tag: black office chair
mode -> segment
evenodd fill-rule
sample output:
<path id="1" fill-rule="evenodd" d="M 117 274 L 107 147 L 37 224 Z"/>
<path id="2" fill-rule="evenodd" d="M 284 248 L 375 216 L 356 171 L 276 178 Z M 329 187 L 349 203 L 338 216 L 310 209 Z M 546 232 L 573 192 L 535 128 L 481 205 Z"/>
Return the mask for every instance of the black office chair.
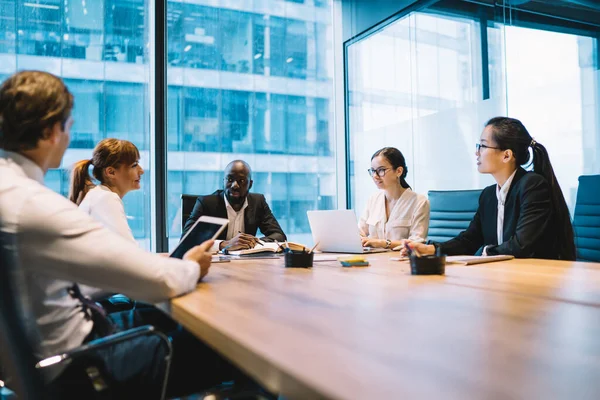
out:
<path id="1" fill-rule="evenodd" d="M 429 191 L 428 196 L 430 204 L 430 221 L 428 239 L 437 242 L 444 242 L 455 237 L 468 227 L 478 208 L 481 190 L 458 190 L 454 191 Z"/>
<path id="2" fill-rule="evenodd" d="M 18 299 L 23 298 L 25 289 L 20 287 L 22 276 L 12 250 L 13 242 L 10 235 L 0 230 L 0 349 L 0 361 L 5 375 L 0 378 L 14 393 L 2 388 L 1 395 L 15 398 L 29 400 L 63 398 L 94 398 L 109 399 L 114 397 L 111 393 L 110 381 L 103 375 L 104 367 L 98 360 L 89 356 L 93 351 L 141 336 L 156 335 L 161 338 L 167 349 L 161 399 L 165 396 L 166 386 L 172 352 L 172 346 L 169 338 L 149 325 L 136 328 L 95 340 L 76 348 L 40 361 L 35 359 L 33 348 L 37 348 L 38 339 L 37 332 L 27 331 L 25 321 L 34 319 L 26 317 L 26 311 Z M 43 369 L 55 367 L 60 364 L 72 364 L 77 366 L 76 370 L 80 373 L 77 382 L 68 388 L 58 388 L 44 385 L 41 376 Z"/>
<path id="3" fill-rule="evenodd" d="M 0 392 L 0 399 L 12 399 L 17 397 L 11 389 L 17 392 L 21 399 L 49 399 L 45 392 L 41 376 L 34 366 L 36 362 L 31 341 L 21 317 L 22 313 L 21 306 L 18 302 L 16 282 L 20 281 L 16 277 L 16 263 L 12 258 L 13 252 L 9 251 L 11 236 L 5 232 L 0 231 L 0 349 L 0 370 L 2 374 L 0 378 L 3 382 Z"/>
<path id="4" fill-rule="evenodd" d="M 181 224 L 182 232 L 184 227 L 187 220 L 192 212 L 196 202 L 199 195 L 181 194 L 181 203 L 182 215 Z"/>

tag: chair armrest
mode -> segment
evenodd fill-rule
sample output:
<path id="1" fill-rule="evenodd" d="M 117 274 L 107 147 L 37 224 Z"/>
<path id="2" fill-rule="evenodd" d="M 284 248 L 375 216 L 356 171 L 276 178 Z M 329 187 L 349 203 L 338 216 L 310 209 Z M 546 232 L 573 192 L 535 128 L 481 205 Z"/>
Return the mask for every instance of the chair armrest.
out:
<path id="1" fill-rule="evenodd" d="M 135 301 L 122 294 L 114 294 L 107 297 L 103 297 L 97 300 L 96 301 L 102 305 L 102 306 L 108 314 L 115 312 L 131 310 L 135 306 Z"/>
<path id="2" fill-rule="evenodd" d="M 61 363 L 67 360 L 74 359 L 95 350 L 111 346 L 140 336 L 151 335 L 156 335 L 162 338 L 168 346 L 170 355 L 172 348 L 171 340 L 164 334 L 162 332 L 156 331 L 154 327 L 150 325 L 146 325 L 144 326 L 138 327 L 91 341 L 88 343 L 60 354 L 45 358 L 36 364 L 36 368 L 43 368 Z"/>

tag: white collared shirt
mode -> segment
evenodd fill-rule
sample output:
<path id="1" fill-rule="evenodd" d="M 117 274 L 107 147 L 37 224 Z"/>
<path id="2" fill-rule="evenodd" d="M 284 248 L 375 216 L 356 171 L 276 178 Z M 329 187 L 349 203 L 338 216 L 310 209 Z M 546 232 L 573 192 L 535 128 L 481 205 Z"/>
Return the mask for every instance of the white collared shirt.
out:
<path id="1" fill-rule="evenodd" d="M 224 194 L 224 199 L 226 207 L 229 222 L 227 231 L 226 240 L 233 238 L 235 236 L 240 232 L 245 232 L 245 224 L 244 220 L 245 214 L 245 210 L 248 206 L 248 201 L 247 197 L 246 197 L 241 209 L 237 211 L 232 207 L 228 201 L 226 196 Z"/>
<path id="2" fill-rule="evenodd" d="M 226 207 L 227 215 L 229 223 L 227 229 L 226 240 L 229 240 L 238 234 L 238 232 L 245 232 L 245 210 L 248 206 L 248 201 L 247 196 L 244 202 L 240 211 L 235 211 L 228 201 L 226 196 L 227 195 L 223 194 Z M 220 243 L 224 240 L 216 240 L 211 250 L 214 252 L 219 252 Z"/>
<path id="3" fill-rule="evenodd" d="M 24 284 L 19 300 L 32 312 L 41 340 L 39 357 L 46 357 L 79 346 L 92 329 L 93 324 L 82 311 L 78 300 L 71 297 L 67 291 L 75 282 L 101 288 L 110 292 L 124 293 L 133 299 L 156 303 L 193 290 L 199 278 L 200 269 L 197 263 L 164 257 L 144 251 L 137 246 L 105 228 L 71 202 L 43 185 L 44 173 L 38 165 L 22 155 L 0 149 L 0 228 L 14 239 L 15 254 Z"/>
<path id="4" fill-rule="evenodd" d="M 414 192 L 408 187 L 398 200 L 389 214 L 389 219 L 386 215 L 385 192 L 379 191 L 370 197 L 366 207 L 359 221 L 359 229 L 370 237 L 380 239 L 397 240 L 408 239 L 415 241 L 424 242 L 428 233 L 430 214 L 430 207 L 428 199 L 424 196 Z"/>
<path id="5" fill-rule="evenodd" d="M 498 245 L 503 244 L 503 231 L 504 213 L 506 198 L 510 188 L 513 179 L 517 171 L 516 169 L 511 176 L 507 180 L 501 188 L 499 184 L 496 187 L 496 193 L 498 202 L 497 207 L 497 235 Z"/>

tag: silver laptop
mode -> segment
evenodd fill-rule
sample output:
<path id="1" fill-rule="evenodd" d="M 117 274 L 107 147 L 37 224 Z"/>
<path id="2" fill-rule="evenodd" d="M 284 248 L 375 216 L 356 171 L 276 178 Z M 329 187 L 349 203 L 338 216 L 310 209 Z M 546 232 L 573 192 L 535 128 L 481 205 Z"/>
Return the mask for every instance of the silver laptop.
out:
<path id="1" fill-rule="evenodd" d="M 383 252 L 388 251 L 388 249 L 363 247 L 357 222 L 356 216 L 353 210 L 324 210 L 320 211 L 307 211 L 307 213 L 314 243 L 318 243 L 317 250 L 324 252 L 329 252 L 359 254 Z"/>

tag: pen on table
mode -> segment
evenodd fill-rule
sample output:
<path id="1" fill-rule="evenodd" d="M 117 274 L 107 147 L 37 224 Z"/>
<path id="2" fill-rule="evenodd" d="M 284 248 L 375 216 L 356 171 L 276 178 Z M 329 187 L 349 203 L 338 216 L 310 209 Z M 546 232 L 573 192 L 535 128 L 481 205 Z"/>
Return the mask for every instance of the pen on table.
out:
<path id="1" fill-rule="evenodd" d="M 406 250 L 407 254 L 408 257 L 409 255 L 409 258 L 412 254 L 412 250 L 409 245 L 405 242 L 403 245 Z"/>
<path id="2" fill-rule="evenodd" d="M 282 252 L 286 252 L 286 248 L 284 248 L 282 244 L 281 244 L 276 240 L 274 241 L 275 243 Z"/>
<path id="3" fill-rule="evenodd" d="M 252 237 L 256 240 L 256 244 L 260 245 L 264 247 L 264 243 L 259 239 L 255 237 Z M 243 232 L 239 231 L 237 232 L 240 234 Z"/>

